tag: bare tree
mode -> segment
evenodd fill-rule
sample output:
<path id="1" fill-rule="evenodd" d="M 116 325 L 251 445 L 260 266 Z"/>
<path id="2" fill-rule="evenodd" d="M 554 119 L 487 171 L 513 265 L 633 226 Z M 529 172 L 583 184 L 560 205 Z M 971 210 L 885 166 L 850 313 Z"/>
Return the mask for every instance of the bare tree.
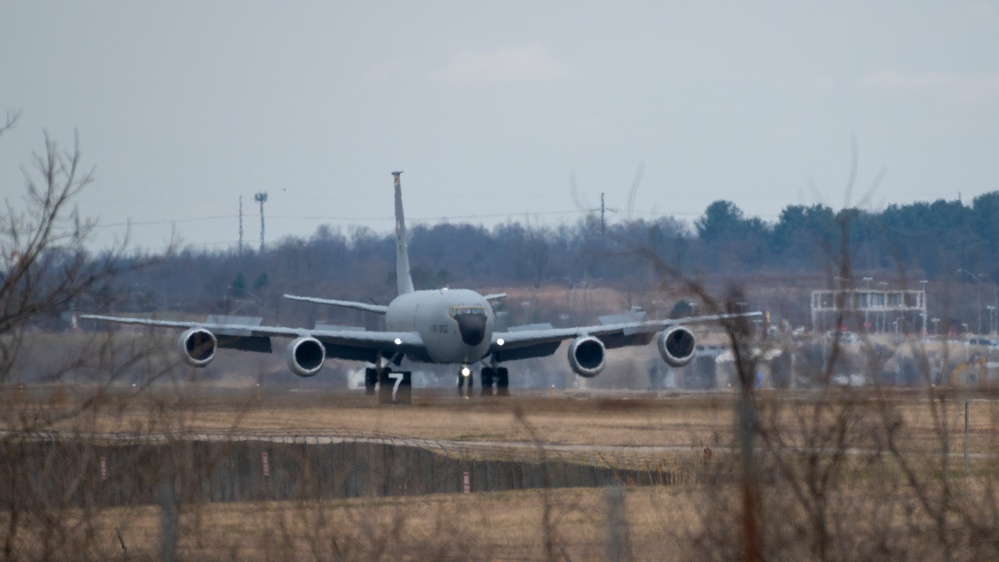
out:
<path id="1" fill-rule="evenodd" d="M 24 335 L 29 328 L 57 320 L 62 312 L 69 311 L 110 282 L 120 269 L 121 247 L 112 248 L 95 257 L 89 255 L 85 246 L 94 229 L 95 220 L 82 218 L 73 202 L 93 180 L 93 169 L 84 169 L 78 136 L 71 150 L 64 150 L 46 134 L 44 152 L 33 154 L 31 169 L 24 170 L 26 189 L 21 202 L 5 200 L 0 222 L 0 335 L 0 382 L 12 382 L 12 370 L 24 348 Z M 16 123 L 17 113 L 9 113 L 2 133 Z"/>
<path id="2" fill-rule="evenodd" d="M 56 431 L 84 437 L 93 433 L 93 416 L 108 400 L 106 389 L 128 366 L 139 364 L 154 346 L 146 338 L 115 338 L 108 334 L 74 334 L 74 310 L 93 303 L 123 269 L 138 267 L 136 260 L 123 260 L 124 241 L 95 255 L 86 248 L 97 222 L 81 216 L 74 202 L 94 180 L 93 168 L 84 167 L 78 136 L 70 149 L 64 149 L 46 133 L 43 150 L 33 154 L 30 165 L 24 169 L 25 189 L 20 200 L 5 200 L 0 215 L 0 431 L 0 555 L 4 559 L 94 558 L 93 503 L 70 499 L 92 496 L 95 483 L 83 477 L 95 458 L 93 438 L 71 439 L 69 448 L 47 448 Z M 99 382 L 69 391 L 61 384 L 32 388 L 26 382 L 62 383 L 69 376 L 80 382 Z M 0 133 L 9 133 L 20 115 L 9 111 Z M 81 517 L 70 518 L 61 508 L 79 504 Z"/>

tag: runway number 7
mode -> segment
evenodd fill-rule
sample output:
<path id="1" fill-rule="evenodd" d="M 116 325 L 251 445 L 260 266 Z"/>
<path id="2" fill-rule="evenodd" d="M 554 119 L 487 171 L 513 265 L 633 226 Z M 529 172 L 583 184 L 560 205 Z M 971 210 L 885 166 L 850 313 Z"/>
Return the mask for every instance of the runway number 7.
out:
<path id="1" fill-rule="evenodd" d="M 404 377 L 404 374 L 400 372 L 390 372 L 387 378 L 394 379 L 394 383 L 392 393 L 392 402 L 396 402 L 396 395 L 399 387 Z"/>

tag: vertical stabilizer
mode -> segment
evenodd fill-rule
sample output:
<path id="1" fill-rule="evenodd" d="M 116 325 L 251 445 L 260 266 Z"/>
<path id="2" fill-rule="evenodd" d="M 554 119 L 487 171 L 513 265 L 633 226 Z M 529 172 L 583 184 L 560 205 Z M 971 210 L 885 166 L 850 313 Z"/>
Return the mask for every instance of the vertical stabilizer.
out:
<path id="1" fill-rule="evenodd" d="M 399 294 L 410 293 L 414 291 L 413 283 L 411 278 L 404 217 L 400 179 L 401 171 L 397 171 L 392 173 L 394 177 L 395 199 L 396 235 L 397 257 L 397 288 Z"/>

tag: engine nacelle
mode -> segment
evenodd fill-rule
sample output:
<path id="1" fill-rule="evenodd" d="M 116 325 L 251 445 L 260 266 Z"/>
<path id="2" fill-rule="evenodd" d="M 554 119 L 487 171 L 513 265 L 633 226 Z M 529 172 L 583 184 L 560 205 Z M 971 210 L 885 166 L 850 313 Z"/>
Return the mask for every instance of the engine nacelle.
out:
<path id="1" fill-rule="evenodd" d="M 178 342 L 179 349 L 184 360 L 190 365 L 196 367 L 204 367 L 210 363 L 214 358 L 217 347 L 217 340 L 214 334 L 207 330 L 200 328 L 192 328 L 183 332 L 180 336 Z"/>
<path id="2" fill-rule="evenodd" d="M 568 351 L 568 357 L 571 368 L 576 374 L 588 378 L 598 375 L 604 369 L 604 356 L 605 348 L 602 342 L 598 338 L 591 336 L 584 336 L 575 339 L 570 345 Z"/>
<path id="3" fill-rule="evenodd" d="M 298 337 L 287 346 L 286 359 L 289 369 L 295 374 L 302 377 L 311 377 L 319 372 L 325 362 L 325 348 L 321 342 L 311 337 Z"/>
<path id="4" fill-rule="evenodd" d="M 688 329 L 684 327 L 674 327 L 660 334 L 657 340 L 657 347 L 660 355 L 665 362 L 672 367 L 682 367 L 690 363 L 693 359 L 695 355 L 695 338 L 692 332 Z"/>

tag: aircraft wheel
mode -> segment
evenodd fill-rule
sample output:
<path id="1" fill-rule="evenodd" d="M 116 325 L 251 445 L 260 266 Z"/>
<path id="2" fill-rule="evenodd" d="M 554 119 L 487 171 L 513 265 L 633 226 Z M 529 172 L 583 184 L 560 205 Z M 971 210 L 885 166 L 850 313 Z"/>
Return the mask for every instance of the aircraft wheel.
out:
<path id="1" fill-rule="evenodd" d="M 482 388 L 481 392 L 482 396 L 493 396 L 494 369 L 486 367 L 481 370 L 481 384 Z"/>
<path id="2" fill-rule="evenodd" d="M 365 395 L 374 395 L 377 382 L 378 384 L 379 377 L 378 370 L 375 368 L 366 368 L 365 373 Z"/>
<path id="3" fill-rule="evenodd" d="M 495 369 L 495 377 L 497 395 L 502 396 L 509 396 L 509 386 L 508 369 L 506 368 L 500 367 Z"/>

